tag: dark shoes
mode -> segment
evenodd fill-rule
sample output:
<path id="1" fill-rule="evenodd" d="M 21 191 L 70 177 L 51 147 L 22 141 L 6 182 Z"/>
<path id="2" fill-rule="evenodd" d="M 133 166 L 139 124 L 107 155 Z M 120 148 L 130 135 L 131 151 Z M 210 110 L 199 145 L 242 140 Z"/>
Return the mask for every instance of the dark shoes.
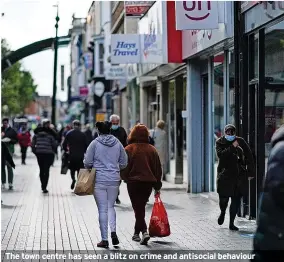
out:
<path id="1" fill-rule="evenodd" d="M 140 242 L 141 240 L 140 236 L 139 235 L 139 234 L 134 233 L 133 238 L 132 236 L 132 240 L 136 242 Z"/>
<path id="2" fill-rule="evenodd" d="M 150 240 L 150 237 L 148 233 L 146 232 L 145 231 L 142 235 L 142 239 L 140 243 L 142 245 L 147 245 L 149 240 Z"/>
<path id="3" fill-rule="evenodd" d="M 240 229 L 233 224 L 230 224 L 229 229 L 233 231 L 237 231 Z"/>
<path id="4" fill-rule="evenodd" d="M 9 184 L 9 190 L 13 190 L 13 185 L 11 184 Z"/>
<path id="5" fill-rule="evenodd" d="M 119 245 L 119 240 L 116 233 L 117 232 L 113 232 L 111 233 L 112 245 L 115 246 Z M 103 240 L 97 244 L 97 247 L 102 248 L 107 248 L 105 249 L 109 248 L 109 243 L 110 242 Z"/>
<path id="6" fill-rule="evenodd" d="M 109 248 L 109 242 L 107 241 L 102 240 L 102 241 L 97 244 L 97 247 L 102 248 Z"/>
<path id="7" fill-rule="evenodd" d="M 221 213 L 218 219 L 218 224 L 221 225 L 224 223 L 225 217 L 225 213 L 221 212 Z"/>
<path id="8" fill-rule="evenodd" d="M 113 232 L 111 233 L 112 245 L 115 246 L 119 245 L 119 240 L 117 236 L 116 232 Z"/>
<path id="9" fill-rule="evenodd" d="M 71 190 L 73 190 L 75 186 L 76 180 L 73 180 L 71 186 Z"/>
<path id="10" fill-rule="evenodd" d="M 119 198 L 116 199 L 116 204 L 121 204 L 121 200 L 120 202 Z"/>
<path id="11" fill-rule="evenodd" d="M 47 188 L 46 190 L 45 188 L 43 191 L 44 194 L 47 194 L 48 192 Z"/>

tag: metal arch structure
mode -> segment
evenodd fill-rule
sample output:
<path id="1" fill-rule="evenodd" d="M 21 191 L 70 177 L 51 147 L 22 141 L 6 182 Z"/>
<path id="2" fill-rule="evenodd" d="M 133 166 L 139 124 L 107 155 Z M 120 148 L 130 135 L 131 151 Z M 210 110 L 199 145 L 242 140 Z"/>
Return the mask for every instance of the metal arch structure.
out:
<path id="1" fill-rule="evenodd" d="M 47 50 L 52 49 L 54 44 L 55 38 L 50 38 L 39 41 L 38 41 L 23 47 L 15 51 L 11 51 L 9 54 L 2 58 L 1 63 L 1 72 L 2 72 L 20 60 L 31 55 Z M 70 38 L 71 39 L 69 35 L 66 36 L 58 37 L 58 46 L 61 47 L 67 46 L 70 42 Z"/>

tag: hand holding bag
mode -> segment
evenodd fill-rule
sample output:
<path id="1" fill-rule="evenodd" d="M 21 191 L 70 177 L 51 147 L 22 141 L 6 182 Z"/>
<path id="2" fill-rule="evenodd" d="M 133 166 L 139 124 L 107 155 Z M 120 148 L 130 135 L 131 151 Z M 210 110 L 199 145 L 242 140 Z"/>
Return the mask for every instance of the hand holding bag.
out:
<path id="1" fill-rule="evenodd" d="M 78 176 L 78 180 L 75 188 L 74 193 L 79 196 L 93 195 L 94 191 L 95 174 L 95 170 L 94 168 L 90 170 L 88 169 L 80 169 L 79 175 Z"/>
<path id="2" fill-rule="evenodd" d="M 170 235 L 170 227 L 166 210 L 160 198 L 160 193 L 155 194 L 155 202 L 153 208 L 149 226 L 149 233 L 150 237 L 166 237 Z"/>

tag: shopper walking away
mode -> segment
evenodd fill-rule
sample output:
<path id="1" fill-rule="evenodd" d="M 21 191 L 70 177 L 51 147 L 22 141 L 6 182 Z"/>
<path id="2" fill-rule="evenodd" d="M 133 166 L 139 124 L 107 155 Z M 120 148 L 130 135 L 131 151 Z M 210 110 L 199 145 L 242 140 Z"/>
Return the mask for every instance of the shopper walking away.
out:
<path id="1" fill-rule="evenodd" d="M 260 210 L 257 222 L 258 224 L 254 240 L 254 251 L 255 257 L 254 261 L 271 261 L 271 253 L 266 251 L 282 251 L 282 259 L 283 261 L 284 241 L 284 125 L 278 129 L 273 136 L 271 141 L 272 147 L 268 161 L 268 167 L 264 185 L 264 189 L 260 200 Z"/>
<path id="2" fill-rule="evenodd" d="M 74 119 L 73 124 L 73 130 L 70 131 L 66 136 L 63 143 L 63 151 L 68 152 L 69 158 L 69 167 L 71 175 L 72 180 L 71 189 L 73 190 L 75 186 L 76 181 L 75 174 L 77 171 L 77 177 L 81 168 L 84 168 L 84 162 L 83 164 L 84 156 L 84 155 L 88 146 L 86 137 L 84 133 L 79 129 L 81 129 L 81 125 L 80 121 Z"/>
<path id="3" fill-rule="evenodd" d="M 2 189 L 6 188 L 3 185 L 5 185 L 5 183 L 3 183 L 3 174 L 5 174 L 5 170 L 6 164 L 7 162 L 11 167 L 11 168 L 15 169 L 15 164 L 6 144 L 7 143 L 1 142 L 1 153 L 2 151 L 1 160 L 1 164 L 2 180 Z M 6 180 L 6 175 L 5 178 Z M 5 180 L 4 182 L 6 182 Z"/>
<path id="4" fill-rule="evenodd" d="M 90 144 L 93 140 L 93 135 L 89 124 L 87 124 L 86 127 L 86 129 L 84 133 L 86 137 L 88 146 L 90 145 Z"/>
<path id="5" fill-rule="evenodd" d="M 127 135 L 126 130 L 122 127 L 120 125 L 120 117 L 117 115 L 111 115 L 110 118 L 111 126 L 111 130 L 110 134 L 111 134 L 117 138 L 121 143 L 125 148 L 127 145 Z M 119 190 L 118 195 L 116 200 L 116 204 L 120 204 L 121 202 L 119 198 L 120 191 Z M 98 137 L 99 134 L 96 131 L 94 138 Z M 121 182 L 120 183 L 121 185 Z"/>
<path id="6" fill-rule="evenodd" d="M 1 134 L 2 140 L 2 142 L 4 142 L 8 149 L 13 159 L 13 157 L 15 149 L 14 147 L 17 142 L 18 142 L 17 133 L 9 124 L 9 120 L 8 118 L 4 118 L 2 121 L 2 125 L 1 129 L 2 135 Z M 9 190 L 13 190 L 13 182 L 14 174 L 13 169 L 10 164 L 6 162 L 5 165 L 7 167 L 8 175 Z M 6 180 L 6 168 L 2 169 L 1 180 L 2 178 L 2 188 L 5 188 Z"/>
<path id="7" fill-rule="evenodd" d="M 21 148 L 22 165 L 26 165 L 26 161 L 27 151 L 28 147 L 31 146 L 31 135 L 28 129 L 26 124 L 24 124 L 21 128 L 18 134 L 18 138 L 19 144 Z"/>
<path id="8" fill-rule="evenodd" d="M 42 127 L 38 127 L 36 133 L 33 138 L 32 141 L 32 150 L 35 155 L 36 155 L 40 171 L 40 175 L 41 187 L 43 193 L 48 193 L 47 187 L 49 178 L 49 174 L 50 168 L 53 162 L 54 158 L 55 151 L 57 147 L 57 143 L 54 137 L 54 133 L 52 129 L 50 127 L 50 121 L 48 120 L 43 120 L 42 125 Z"/>
<path id="9" fill-rule="evenodd" d="M 157 123 L 156 127 L 152 132 L 151 137 L 152 137 L 154 141 L 154 145 L 159 155 L 163 171 L 163 174 L 165 174 L 165 167 L 167 156 L 167 135 L 165 130 L 165 123 L 163 120 L 159 120 Z"/>
<path id="10" fill-rule="evenodd" d="M 239 230 L 234 224 L 234 221 L 240 205 L 240 198 L 247 194 L 246 189 L 246 181 L 254 176 L 254 162 L 252 153 L 248 145 L 243 138 L 236 136 L 236 127 L 230 124 L 225 127 L 224 132 L 225 134 L 216 141 L 216 152 L 219 159 L 217 171 L 218 171 L 217 180 L 217 192 L 219 195 L 219 202 L 221 213 L 218 219 L 218 224 L 221 225 L 224 223 L 225 215 L 228 204 L 229 198 L 231 198 L 230 213 L 230 221 L 229 226 L 230 230 Z"/>
<path id="11" fill-rule="evenodd" d="M 85 155 L 84 163 L 86 168 L 96 168 L 96 175 L 94 193 L 95 200 L 99 211 L 99 221 L 102 241 L 96 245 L 99 247 L 106 248 L 109 246 L 108 239 L 108 221 L 110 226 L 112 243 L 115 247 L 119 242 L 116 232 L 116 213 L 114 207 L 115 201 L 117 197 L 120 183 L 120 170 L 127 166 L 127 156 L 124 148 L 117 138 L 110 134 L 111 123 L 107 122 L 100 122 L 96 123 L 96 127 L 100 135 L 90 144 Z"/>
<path id="12" fill-rule="evenodd" d="M 157 193 L 161 188 L 162 169 L 160 159 L 157 150 L 153 146 L 149 144 L 149 132 L 146 126 L 142 125 L 136 125 L 132 130 L 129 136 L 128 141 L 129 145 L 125 149 L 128 156 L 128 167 L 122 171 L 121 176 L 122 178 L 127 184 L 128 193 L 130 198 L 135 215 L 135 219 L 136 219 L 134 231 L 133 240 L 139 242 L 143 245 L 147 244 L 150 238 L 150 237 L 147 231 L 147 226 L 145 220 L 145 208 L 153 188 L 154 188 Z M 140 233 L 142 233 L 142 240 L 140 237 Z"/>
<path id="13" fill-rule="evenodd" d="M 53 130 L 56 142 L 57 142 L 57 145 L 54 156 L 52 166 L 54 165 L 55 158 L 55 156 L 57 161 L 59 159 L 58 154 L 58 148 L 61 144 L 61 140 L 58 132 L 56 128 L 52 123 L 50 126 L 50 128 Z"/>

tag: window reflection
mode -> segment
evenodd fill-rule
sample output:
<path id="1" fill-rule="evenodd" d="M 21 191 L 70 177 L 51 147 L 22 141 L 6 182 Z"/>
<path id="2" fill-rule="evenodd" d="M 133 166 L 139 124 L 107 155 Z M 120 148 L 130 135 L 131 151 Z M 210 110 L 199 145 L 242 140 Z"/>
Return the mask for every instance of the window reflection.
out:
<path id="1" fill-rule="evenodd" d="M 266 157 L 268 157 L 270 150 L 270 142 L 275 130 L 284 124 L 284 20 L 282 22 L 271 27 L 266 30 L 265 41 L 265 108 L 265 138 L 264 136 L 266 151 Z"/>

